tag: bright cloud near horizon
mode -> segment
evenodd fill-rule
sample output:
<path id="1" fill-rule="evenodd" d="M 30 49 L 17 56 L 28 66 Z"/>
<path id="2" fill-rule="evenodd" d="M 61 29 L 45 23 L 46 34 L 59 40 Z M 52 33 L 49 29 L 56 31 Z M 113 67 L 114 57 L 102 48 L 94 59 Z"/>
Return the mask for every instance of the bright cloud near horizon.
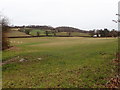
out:
<path id="1" fill-rule="evenodd" d="M 116 17 L 118 16 L 114 15 L 118 13 L 118 1 L 120 0 L 0 0 L 0 12 L 4 15 L 8 17 L 11 24 L 12 25 L 47 25 L 55 27 L 60 26 L 67 26 L 74 27 L 85 30 L 102 29 L 107 28 L 111 30 L 112 29 L 117 29 L 117 24 L 111 21 L 118 18 Z"/>

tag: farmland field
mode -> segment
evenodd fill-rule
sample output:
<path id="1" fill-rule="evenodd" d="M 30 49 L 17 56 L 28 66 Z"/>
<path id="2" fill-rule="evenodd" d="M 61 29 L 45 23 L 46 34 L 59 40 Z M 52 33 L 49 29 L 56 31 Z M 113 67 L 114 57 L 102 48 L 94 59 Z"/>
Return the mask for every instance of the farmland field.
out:
<path id="1" fill-rule="evenodd" d="M 16 30 L 11 30 L 8 35 L 10 37 L 23 36 L 31 36 L 29 35 L 28 35 L 22 32 L 16 31 L 18 30 L 14 31 Z"/>
<path id="2" fill-rule="evenodd" d="M 41 30 L 37 29 L 39 30 L 35 29 L 34 31 L 34 29 L 29 33 L 33 36 L 36 36 L 38 31 L 40 34 L 41 35 L 45 35 L 45 31 L 43 30 Z"/>
<path id="3" fill-rule="evenodd" d="M 46 35 L 46 34 L 45 30 L 36 29 L 32 29 L 30 33 L 30 35 L 35 36 L 37 35 L 37 32 L 39 32 L 39 35 Z M 71 36 L 92 36 L 88 33 L 84 33 L 76 32 L 71 32 Z M 56 32 L 56 35 L 63 36 L 68 36 L 69 35 L 68 32 Z M 55 36 L 53 35 L 55 34 L 50 31 L 48 35 L 52 35 Z"/>
<path id="4" fill-rule="evenodd" d="M 18 38 L 10 39 L 11 43 L 11 46 L 15 46 L 5 51 L 3 51 L 3 64 L 4 64 L 2 68 L 3 72 L 2 71 L 3 79 L 3 88 L 56 88 L 73 88 L 77 87 L 84 88 L 90 87 L 95 88 L 104 88 L 109 79 L 114 76 L 117 72 L 116 73 L 116 68 L 113 62 L 111 61 L 115 58 L 115 54 L 117 49 L 117 39 L 115 38 L 92 38 L 72 37 L 41 37 L 37 38 Z"/>

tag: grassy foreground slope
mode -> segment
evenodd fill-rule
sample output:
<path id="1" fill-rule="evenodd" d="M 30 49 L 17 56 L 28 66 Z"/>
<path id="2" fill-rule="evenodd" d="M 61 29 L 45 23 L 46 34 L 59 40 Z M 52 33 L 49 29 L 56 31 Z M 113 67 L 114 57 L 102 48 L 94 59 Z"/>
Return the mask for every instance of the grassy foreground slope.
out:
<path id="1" fill-rule="evenodd" d="M 40 38 L 23 38 L 11 39 L 12 43 L 10 44 L 16 46 L 8 50 L 3 52 L 3 60 L 5 64 L 3 66 L 3 88 L 9 88 L 7 87 L 16 88 L 60 88 L 58 87 L 66 88 L 79 87 L 83 88 L 88 87 L 100 87 L 100 88 L 104 87 L 108 80 L 116 74 L 114 63 L 112 61 L 115 57 L 115 53 L 117 49 L 117 39 L 113 38 L 90 38 L 70 37 L 42 37 Z M 25 59 L 22 62 L 21 59 Z M 18 42 L 22 42 L 23 43 L 18 43 Z"/>

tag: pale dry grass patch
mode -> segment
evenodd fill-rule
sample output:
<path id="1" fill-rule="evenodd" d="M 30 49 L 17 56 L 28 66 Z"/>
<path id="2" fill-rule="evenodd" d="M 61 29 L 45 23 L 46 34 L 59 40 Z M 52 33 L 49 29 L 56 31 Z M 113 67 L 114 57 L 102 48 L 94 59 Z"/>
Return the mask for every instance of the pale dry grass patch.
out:
<path id="1" fill-rule="evenodd" d="M 87 38 L 75 37 L 65 38 L 67 37 L 63 38 L 65 37 L 61 38 L 56 38 L 59 40 L 55 40 L 47 43 L 42 43 L 34 45 L 30 45 L 30 46 L 35 47 L 54 47 L 61 46 L 61 47 L 65 46 L 78 45 L 83 45 L 86 44 L 84 45 L 89 44 L 98 44 L 106 42 L 110 42 L 111 41 L 112 43 L 112 39 L 110 38 L 105 39 L 107 38 Z"/>

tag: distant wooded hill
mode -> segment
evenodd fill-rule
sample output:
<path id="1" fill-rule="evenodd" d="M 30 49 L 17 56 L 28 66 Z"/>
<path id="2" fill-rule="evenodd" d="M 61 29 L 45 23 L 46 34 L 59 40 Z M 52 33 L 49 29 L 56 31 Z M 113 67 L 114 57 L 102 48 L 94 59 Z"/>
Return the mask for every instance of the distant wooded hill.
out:
<path id="1" fill-rule="evenodd" d="M 49 26 L 38 26 L 33 25 L 29 26 L 16 26 L 12 28 L 31 28 L 45 30 L 50 30 L 60 32 L 75 32 L 88 33 L 90 31 L 81 30 L 77 28 L 65 26 L 57 27 L 56 28 Z"/>
<path id="2" fill-rule="evenodd" d="M 88 31 L 82 30 L 76 28 L 70 27 L 58 27 L 54 29 L 57 30 L 59 32 L 79 32 L 84 33 L 88 33 Z"/>

